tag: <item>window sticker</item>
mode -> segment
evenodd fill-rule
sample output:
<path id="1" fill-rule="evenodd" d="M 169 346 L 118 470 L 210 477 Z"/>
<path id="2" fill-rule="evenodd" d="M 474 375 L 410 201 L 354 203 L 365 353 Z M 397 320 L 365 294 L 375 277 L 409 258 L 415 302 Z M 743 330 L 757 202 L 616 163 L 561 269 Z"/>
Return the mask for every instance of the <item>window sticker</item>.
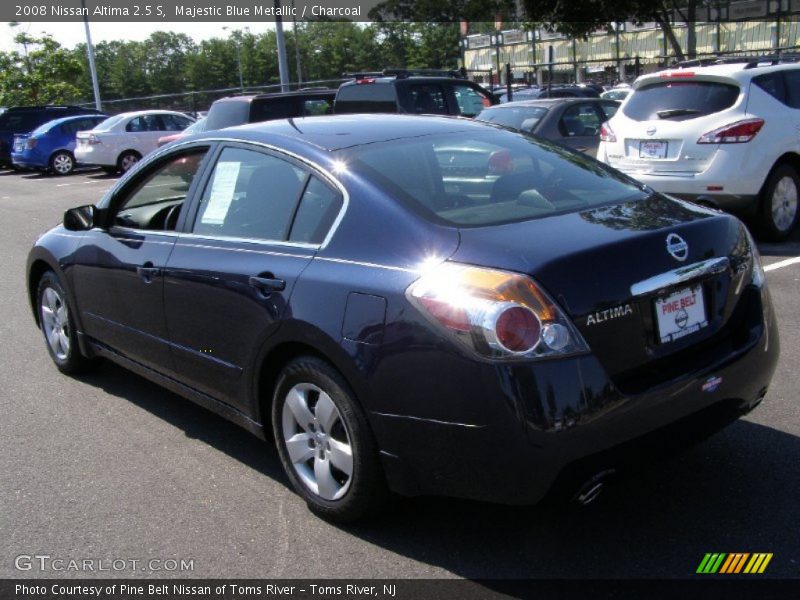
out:
<path id="1" fill-rule="evenodd" d="M 223 225 L 234 196 L 237 180 L 242 162 L 219 162 L 216 166 L 210 194 L 206 207 L 201 218 L 201 224 Z"/>

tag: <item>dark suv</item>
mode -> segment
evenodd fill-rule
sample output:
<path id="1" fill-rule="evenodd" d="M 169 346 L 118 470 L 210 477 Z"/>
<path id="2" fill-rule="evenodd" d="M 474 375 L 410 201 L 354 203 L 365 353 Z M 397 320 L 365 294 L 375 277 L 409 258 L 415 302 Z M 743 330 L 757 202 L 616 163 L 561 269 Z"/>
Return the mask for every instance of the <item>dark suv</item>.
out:
<path id="1" fill-rule="evenodd" d="M 309 89 L 291 92 L 233 96 L 220 99 L 214 102 L 209 109 L 204 130 L 209 131 L 245 124 L 276 119 L 331 114 L 336 91 L 327 89 Z"/>
<path id="2" fill-rule="evenodd" d="M 0 115 L 0 167 L 12 166 L 11 153 L 15 134 L 28 134 L 43 124 L 58 118 L 77 115 L 102 115 L 99 111 L 76 106 L 62 105 L 48 105 L 44 106 L 22 106 L 9 108 Z"/>
<path id="3" fill-rule="evenodd" d="M 498 98 L 479 85 L 464 79 L 455 71 L 431 71 L 386 70 L 381 72 L 351 74 L 354 80 L 343 83 L 336 94 L 334 113 L 398 113 L 451 115 L 474 117 L 484 108 L 498 103 Z"/>

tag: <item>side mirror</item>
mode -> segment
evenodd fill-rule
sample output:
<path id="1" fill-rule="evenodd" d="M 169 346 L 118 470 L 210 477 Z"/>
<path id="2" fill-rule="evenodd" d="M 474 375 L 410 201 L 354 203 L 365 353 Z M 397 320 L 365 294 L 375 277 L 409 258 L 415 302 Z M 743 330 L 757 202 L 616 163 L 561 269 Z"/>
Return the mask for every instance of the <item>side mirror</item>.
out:
<path id="1" fill-rule="evenodd" d="M 93 205 L 88 205 L 69 209 L 64 213 L 63 224 L 64 228 L 71 231 L 86 231 L 101 225 L 100 221 L 101 211 Z"/>

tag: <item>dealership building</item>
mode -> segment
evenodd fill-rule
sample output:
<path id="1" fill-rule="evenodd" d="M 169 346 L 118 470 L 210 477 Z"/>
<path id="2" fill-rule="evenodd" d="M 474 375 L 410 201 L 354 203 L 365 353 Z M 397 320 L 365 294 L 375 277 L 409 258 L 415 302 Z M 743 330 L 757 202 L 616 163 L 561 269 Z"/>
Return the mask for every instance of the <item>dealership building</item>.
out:
<path id="1" fill-rule="evenodd" d="M 486 82 L 491 81 L 505 83 L 505 64 L 510 65 L 513 80 L 544 84 L 550 76 L 556 82 L 611 81 L 630 81 L 639 74 L 655 71 L 675 61 L 675 53 L 661 27 L 656 22 L 642 23 L 625 22 L 592 33 L 585 39 L 576 39 L 544 29 L 529 31 L 517 29 L 499 30 L 493 33 L 464 36 L 461 41 L 463 64 L 473 77 Z M 697 57 L 748 55 L 800 52 L 800 0 L 749 0 L 742 2 L 698 2 L 694 27 Z M 685 53 L 690 29 L 681 16 L 675 12 L 673 16 L 673 32 Z"/>

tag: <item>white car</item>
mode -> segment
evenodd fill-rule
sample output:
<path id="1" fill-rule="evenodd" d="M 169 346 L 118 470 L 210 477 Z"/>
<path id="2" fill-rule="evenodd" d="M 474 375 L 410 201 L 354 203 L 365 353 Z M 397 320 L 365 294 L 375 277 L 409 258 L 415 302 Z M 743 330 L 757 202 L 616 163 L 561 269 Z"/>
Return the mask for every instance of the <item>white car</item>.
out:
<path id="1" fill-rule="evenodd" d="M 602 126 L 598 159 L 635 178 L 657 191 L 749 216 L 757 216 L 763 237 L 775 241 L 786 238 L 798 222 L 798 196 L 800 185 L 800 64 L 765 64 L 752 60 L 743 63 L 672 69 L 640 77 L 633 83 L 633 91 L 613 117 Z"/>
<path id="2" fill-rule="evenodd" d="M 157 110 L 149 110 L 123 113 L 108 118 L 91 130 L 76 133 L 77 145 L 74 153 L 77 164 L 99 166 L 110 173 L 119 171 L 126 172 L 143 156 L 157 148 L 159 138 L 171 132 L 182 131 L 195 121 L 180 112 Z"/>

